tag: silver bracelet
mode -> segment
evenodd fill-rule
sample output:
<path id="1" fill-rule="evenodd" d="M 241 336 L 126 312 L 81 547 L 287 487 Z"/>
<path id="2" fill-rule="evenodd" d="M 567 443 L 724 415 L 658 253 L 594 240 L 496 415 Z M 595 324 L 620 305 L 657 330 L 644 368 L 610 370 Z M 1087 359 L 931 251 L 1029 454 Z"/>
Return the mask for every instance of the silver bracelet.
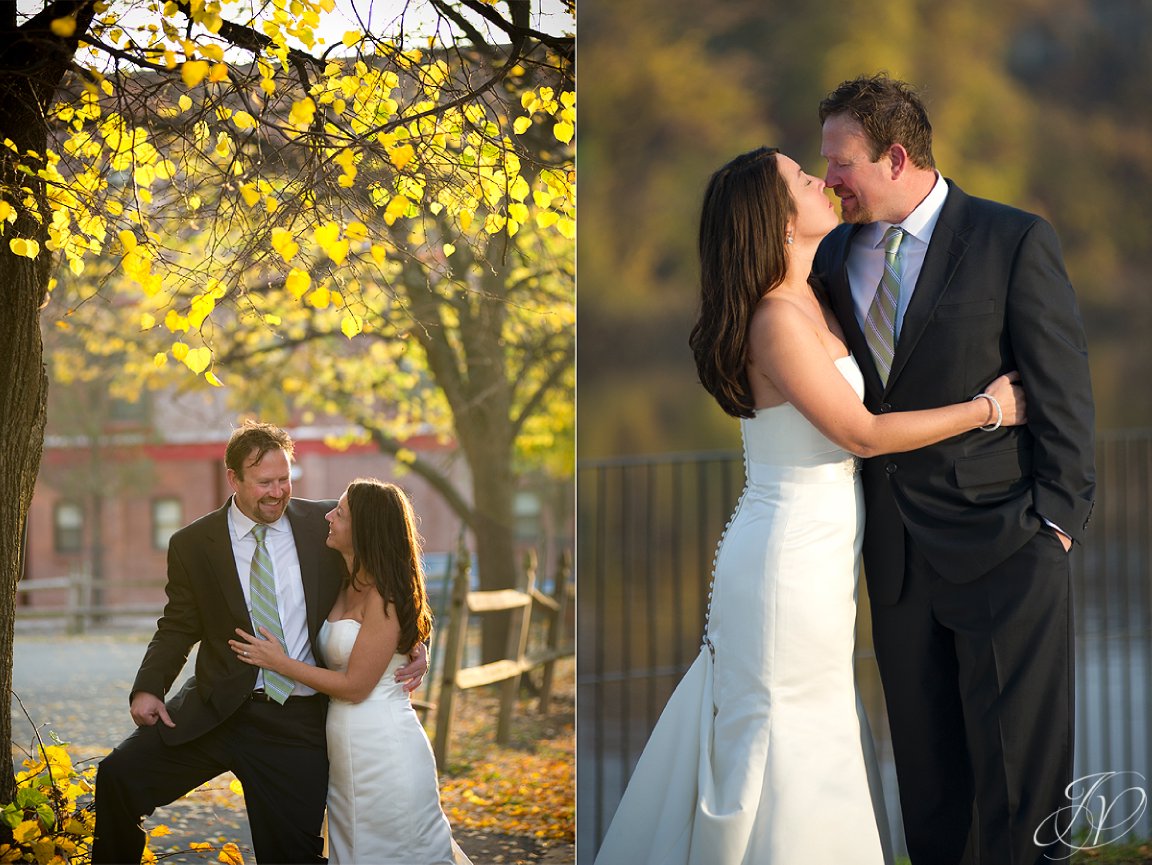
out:
<path id="1" fill-rule="evenodd" d="M 989 401 L 994 408 L 996 413 L 996 419 L 994 423 L 983 425 L 978 428 L 982 431 L 994 431 L 1000 428 L 1004 419 L 1003 411 L 997 399 L 990 394 L 982 392 L 972 398 L 972 402 L 981 399 L 985 399 Z"/>

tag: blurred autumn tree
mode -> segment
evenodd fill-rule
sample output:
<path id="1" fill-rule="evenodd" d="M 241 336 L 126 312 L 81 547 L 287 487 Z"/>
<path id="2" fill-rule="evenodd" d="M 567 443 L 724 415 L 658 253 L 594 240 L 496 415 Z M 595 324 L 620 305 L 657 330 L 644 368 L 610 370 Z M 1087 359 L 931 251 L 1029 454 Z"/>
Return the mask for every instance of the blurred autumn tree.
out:
<path id="1" fill-rule="evenodd" d="M 0 272 L 7 296 L 0 324 L 0 602 L 0 744 L 8 747 L 13 615 L 21 537 L 42 452 L 46 389 L 39 315 L 49 301 L 65 327 L 88 328 L 105 354 L 154 347 L 146 361 L 154 371 L 175 366 L 215 387 L 230 375 L 226 360 L 290 346 L 306 330 L 379 347 L 430 394 L 444 377 L 499 379 L 517 370 L 514 358 L 488 356 L 479 370 L 462 351 L 474 335 L 460 326 L 471 303 L 497 343 L 516 327 L 552 332 L 523 350 L 534 359 L 501 394 L 471 392 L 450 408 L 463 444 L 463 426 L 492 422 L 503 466 L 511 463 L 519 437 L 550 427 L 533 412 L 567 396 L 572 375 L 552 369 L 570 355 L 572 285 L 563 261 L 574 236 L 574 174 L 569 144 L 574 133 L 573 38 L 564 28 L 544 26 L 529 0 L 433 0 L 398 4 L 394 19 L 368 18 L 370 4 L 332 0 L 107 2 L 56 0 L 27 15 L 14 3 L 0 5 Z M 512 515 L 499 512 L 502 501 L 472 502 L 476 527 L 511 534 Z M 507 566 L 500 545 L 480 569 L 491 580 L 512 580 L 510 541 Z M 538 295 L 501 282 L 526 270 L 537 273 Z M 325 25 L 340 10 L 353 20 L 326 46 Z M 407 28 L 419 8 L 431 19 L 418 37 Z M 12 776 L 0 772 L 0 801 L 11 801 Z M 111 313 L 120 324 L 109 332 L 97 323 Z M 472 405 L 478 399 L 495 404 L 487 415 Z"/>
<path id="2" fill-rule="evenodd" d="M 1152 186 L 1152 116 L 1144 109 L 1152 92 L 1152 7 L 1081 0 L 1058 6 L 1044 0 L 1007 4 L 984 0 L 963 4 L 906 0 L 881 5 L 818 0 L 802 5 L 732 0 L 704 15 L 688 0 L 637 0 L 627 4 L 596 2 L 581 6 L 582 94 L 585 111 L 579 141 L 584 177 L 579 253 L 580 415 L 578 454 L 593 456 L 736 446 L 736 428 L 697 386 L 687 340 L 697 303 L 696 231 L 701 193 L 710 173 L 736 154 L 764 143 L 780 146 L 810 170 L 821 174 L 817 104 L 843 79 L 883 70 L 920 86 L 933 120 L 937 165 L 968 192 L 1039 212 L 1056 225 L 1086 320 L 1101 427 L 1152 425 L 1152 402 L 1130 398 L 1136 384 L 1152 375 L 1152 347 L 1144 335 L 1152 324 L 1152 297 L 1144 288 L 1144 275 L 1152 265 L 1152 214 L 1144 203 Z"/>

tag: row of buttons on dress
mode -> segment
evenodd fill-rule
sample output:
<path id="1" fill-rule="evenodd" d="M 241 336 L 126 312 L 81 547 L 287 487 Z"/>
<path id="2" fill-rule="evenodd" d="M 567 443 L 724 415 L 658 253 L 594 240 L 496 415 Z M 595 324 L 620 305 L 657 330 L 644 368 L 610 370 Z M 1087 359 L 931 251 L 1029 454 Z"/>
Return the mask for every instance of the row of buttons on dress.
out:
<path id="1" fill-rule="evenodd" d="M 744 454 L 745 486 L 723 530 L 717 543 L 712 564 L 707 606 L 701 648 L 708 648 L 713 658 L 715 658 L 715 648 L 708 634 L 708 630 L 711 616 L 713 594 L 715 589 L 716 569 L 719 553 L 727 533 L 740 509 L 748 490 L 747 478 L 748 474 L 748 464 L 747 443 L 744 447 Z"/>

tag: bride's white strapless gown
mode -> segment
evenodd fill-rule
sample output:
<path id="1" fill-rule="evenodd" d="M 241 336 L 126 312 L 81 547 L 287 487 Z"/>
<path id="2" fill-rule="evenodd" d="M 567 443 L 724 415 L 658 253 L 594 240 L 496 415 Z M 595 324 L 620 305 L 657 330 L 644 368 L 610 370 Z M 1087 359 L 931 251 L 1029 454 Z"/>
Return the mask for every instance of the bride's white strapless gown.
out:
<path id="1" fill-rule="evenodd" d="M 638 763 L 596 859 L 597 865 L 792 865 L 805 862 L 874 865 L 892 862 L 871 735 L 857 694 L 853 665 L 858 567 L 864 519 L 857 460 L 822 435 L 792 406 L 784 403 L 742 421 L 747 484 L 716 553 L 705 645 L 670 699 Z M 864 383 L 851 356 L 836 361 L 840 370 L 861 395 Z"/>
<path id="2" fill-rule="evenodd" d="M 329 861 L 335 865 L 370 863 L 377 865 L 459 865 L 470 862 L 452 839 L 449 822 L 441 810 L 434 753 L 406 692 L 394 679 L 395 670 L 408 661 L 404 655 L 395 655 L 372 693 L 362 702 L 352 703 L 331 697 L 327 717 L 327 743 L 329 759 L 328 816 Z M 319 641 L 328 668 L 345 670 L 361 625 L 359 621 L 344 619 L 322 624 Z"/>

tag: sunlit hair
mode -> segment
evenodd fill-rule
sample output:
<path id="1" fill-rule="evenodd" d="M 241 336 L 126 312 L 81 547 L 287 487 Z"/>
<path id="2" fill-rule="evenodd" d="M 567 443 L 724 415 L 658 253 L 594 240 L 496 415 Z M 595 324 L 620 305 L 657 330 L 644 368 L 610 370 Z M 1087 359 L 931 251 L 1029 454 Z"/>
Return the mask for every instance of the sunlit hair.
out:
<path id="1" fill-rule="evenodd" d="M 372 580 L 386 604 L 394 605 L 401 630 L 396 652 L 406 655 L 417 643 L 427 640 L 431 632 L 433 618 L 427 595 L 420 557 L 422 542 L 416 529 L 414 513 L 407 497 L 398 486 L 371 478 L 354 480 L 347 488 L 347 503 L 350 515 L 353 556 L 350 579 L 356 582 Z"/>
<path id="2" fill-rule="evenodd" d="M 701 271 L 701 301 L 699 315 L 689 338 L 701 383 L 727 414 L 738 417 L 754 417 L 754 403 L 747 374 L 749 325 L 760 298 L 782 282 L 786 273 L 785 236 L 789 220 L 796 215 L 796 205 L 776 162 L 777 149 L 764 147 L 735 158 L 712 176 L 704 196 L 699 235 L 699 251 Z"/>
<path id="3" fill-rule="evenodd" d="M 243 481 L 244 467 L 259 464 L 267 452 L 282 449 L 291 461 L 294 453 L 294 444 L 287 432 L 273 425 L 252 420 L 245 420 L 241 426 L 233 431 L 226 447 L 225 458 L 226 467 L 232 470 L 239 479 Z"/>
<path id="4" fill-rule="evenodd" d="M 873 76 L 862 76 L 841 84 L 820 102 L 819 115 L 822 124 L 828 117 L 847 114 L 859 123 L 871 147 L 871 158 L 874 162 L 894 144 L 902 144 L 914 165 L 922 169 L 935 169 L 935 164 L 932 150 L 932 129 L 927 112 L 920 98 L 910 85 L 881 73 Z"/>

